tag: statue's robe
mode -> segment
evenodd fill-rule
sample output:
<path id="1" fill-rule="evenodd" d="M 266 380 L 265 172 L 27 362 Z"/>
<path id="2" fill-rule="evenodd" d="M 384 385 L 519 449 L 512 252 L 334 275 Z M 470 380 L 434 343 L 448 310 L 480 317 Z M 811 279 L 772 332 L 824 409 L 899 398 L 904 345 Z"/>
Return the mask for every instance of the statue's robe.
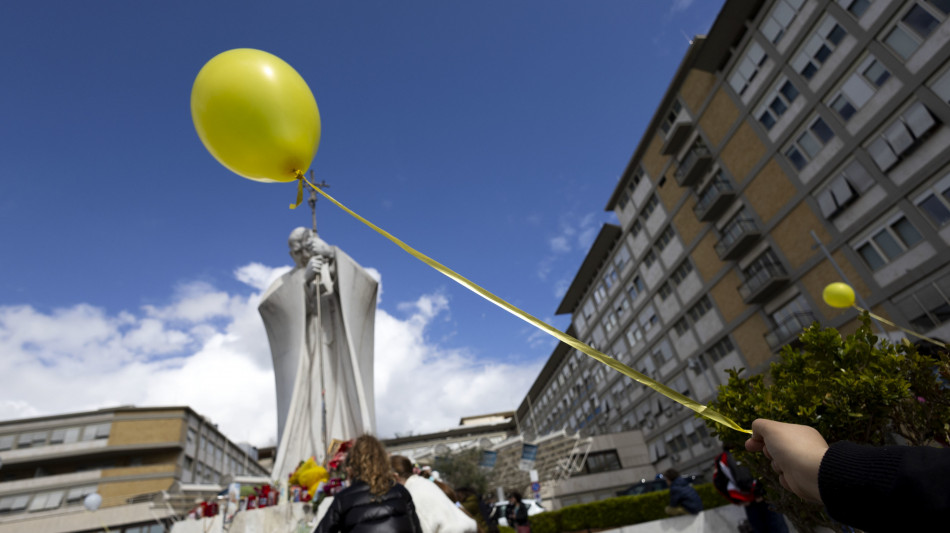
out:
<path id="1" fill-rule="evenodd" d="M 316 317 L 311 284 L 305 284 L 305 268 L 296 268 L 277 279 L 263 295 L 259 309 L 265 325 L 272 354 L 276 382 L 279 443 L 271 477 L 284 482 L 301 461 L 313 455 L 319 463 L 323 461 L 330 441 L 353 439 L 364 433 L 375 433 L 374 372 L 374 324 L 378 284 L 365 270 L 337 247 L 333 247 L 335 266 L 334 292 L 320 296 L 320 318 Z M 321 382 L 325 389 L 326 442 L 323 433 L 323 406 L 321 400 Z"/>

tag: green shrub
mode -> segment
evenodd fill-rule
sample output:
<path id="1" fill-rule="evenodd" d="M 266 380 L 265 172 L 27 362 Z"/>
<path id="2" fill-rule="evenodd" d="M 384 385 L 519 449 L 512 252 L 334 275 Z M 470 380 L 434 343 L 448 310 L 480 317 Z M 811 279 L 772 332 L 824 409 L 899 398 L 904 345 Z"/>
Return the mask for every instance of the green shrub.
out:
<path id="1" fill-rule="evenodd" d="M 530 517 L 532 533 L 556 533 L 594 529 L 611 529 L 666 518 L 665 508 L 669 503 L 669 491 L 665 490 L 632 496 L 619 496 L 596 502 L 567 506 L 558 511 L 550 511 Z M 710 509 L 729 503 L 715 489 L 712 485 L 707 483 L 695 487 L 701 498 L 705 509 Z"/>
<path id="2" fill-rule="evenodd" d="M 516 533 L 516 529 L 509 527 L 500 525 L 498 526 L 499 530 L 499 533 Z M 534 533 L 533 530 L 531 531 Z"/>
<path id="3" fill-rule="evenodd" d="M 843 339 L 837 330 L 812 325 L 801 334 L 798 347 L 784 346 L 777 362 L 773 362 L 767 375 L 739 377 L 741 371 L 731 370 L 728 383 L 720 387 L 718 397 L 709 405 L 748 429 L 753 420 L 759 417 L 812 426 L 830 443 L 843 440 L 876 445 L 895 444 L 897 434 L 914 446 L 928 444 L 936 437 L 946 439 L 950 417 L 950 395 L 937 376 L 950 377 L 950 366 L 945 353 L 939 361 L 918 354 L 910 343 L 892 344 L 873 335 L 868 315 L 864 313 L 857 331 Z M 783 489 L 767 458 L 762 454 L 751 454 L 744 451 L 743 445 L 748 435 L 708 423 L 711 429 L 723 442 L 737 446 L 736 458 L 749 467 L 754 476 L 764 481 L 770 502 L 791 520 L 800 532 L 809 532 L 820 526 L 836 529 L 843 527 L 831 521 L 819 504 L 812 504 Z"/>

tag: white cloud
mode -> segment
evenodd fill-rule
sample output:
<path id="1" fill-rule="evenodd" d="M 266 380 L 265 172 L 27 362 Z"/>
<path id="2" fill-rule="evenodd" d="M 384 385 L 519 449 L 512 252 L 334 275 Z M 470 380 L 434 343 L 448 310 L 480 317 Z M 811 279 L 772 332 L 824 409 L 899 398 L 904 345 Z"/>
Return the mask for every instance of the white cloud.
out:
<path id="1" fill-rule="evenodd" d="M 0 306 L 0 420 L 49 415 L 130 404 L 141 406 L 187 405 L 219 425 L 229 438 L 262 446 L 276 442 L 276 405 L 273 374 L 266 334 L 257 311 L 261 291 L 289 267 L 274 268 L 254 263 L 235 269 L 234 276 L 252 289 L 251 293 L 229 294 L 206 283 L 188 283 L 176 289 L 168 306 L 145 306 L 137 312 L 123 311 L 113 314 L 91 304 L 82 304 L 45 313 L 28 306 Z M 450 313 L 449 300 L 441 293 L 420 296 L 416 301 L 398 306 L 400 318 L 377 309 L 376 334 L 376 377 L 377 433 L 388 438 L 398 431 L 420 433 L 454 427 L 462 416 L 514 409 L 544 363 L 481 363 L 470 349 L 440 346 L 426 339 L 427 326 Z"/>
<path id="2" fill-rule="evenodd" d="M 673 0 L 672 3 L 670 12 L 675 14 L 687 10 L 692 4 L 694 0 Z"/>
<path id="3" fill-rule="evenodd" d="M 552 251 L 556 253 L 563 253 L 570 252 L 571 248 L 568 239 L 566 235 L 559 235 L 554 237 L 549 240 L 549 244 Z"/>
<path id="4" fill-rule="evenodd" d="M 236 269 L 234 272 L 236 279 L 258 290 L 263 291 L 267 289 L 270 285 L 274 281 L 287 271 L 291 270 L 291 266 L 273 268 L 254 262 Z"/>

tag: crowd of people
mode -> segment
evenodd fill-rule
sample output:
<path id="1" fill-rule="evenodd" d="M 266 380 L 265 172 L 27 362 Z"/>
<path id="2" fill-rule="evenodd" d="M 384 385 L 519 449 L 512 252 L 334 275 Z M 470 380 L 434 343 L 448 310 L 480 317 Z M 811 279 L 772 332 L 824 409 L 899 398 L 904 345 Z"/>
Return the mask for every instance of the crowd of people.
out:
<path id="1" fill-rule="evenodd" d="M 829 446 L 813 428 L 761 419 L 752 422 L 753 435 L 745 444 L 747 451 L 765 453 L 780 476 L 781 485 L 806 500 L 823 503 L 832 519 L 870 531 L 895 531 L 909 525 L 925 527 L 934 524 L 934 519 L 950 517 L 950 493 L 939 489 L 947 485 L 945 475 L 950 469 L 950 450 L 912 446 L 870 447 L 844 442 Z M 382 443 L 373 436 L 364 435 L 355 440 L 344 462 L 348 486 L 319 505 L 315 533 L 353 532 L 358 533 L 495 533 L 498 524 L 497 507 L 483 501 L 475 491 L 466 487 L 455 489 L 443 482 L 435 471 L 417 468 L 406 456 L 389 455 Z M 768 507 L 759 484 L 743 466 L 736 462 L 727 446 L 715 461 L 714 485 L 730 502 L 744 506 L 752 532 L 787 532 L 784 518 Z M 668 469 L 663 476 L 670 488 L 669 514 L 697 514 L 704 508 L 697 492 L 676 470 Z M 519 533 L 530 533 L 527 510 L 518 492 L 510 492 L 506 508 L 506 522 Z M 917 513 L 894 513 L 888 502 L 914 502 Z"/>
<path id="2" fill-rule="evenodd" d="M 466 487 L 455 489 L 441 480 L 440 474 L 429 467 L 417 467 L 406 456 L 396 455 L 390 456 L 380 441 L 371 435 L 363 435 L 355 440 L 348 452 L 344 468 L 349 485 L 341 491 L 323 500 L 317 510 L 317 525 L 313 533 L 398 533 L 496 533 L 499 518 L 492 503 L 483 501 L 474 489 Z M 507 519 L 519 533 L 528 533 L 529 529 L 526 508 L 521 503 L 520 493 L 510 493 Z"/>

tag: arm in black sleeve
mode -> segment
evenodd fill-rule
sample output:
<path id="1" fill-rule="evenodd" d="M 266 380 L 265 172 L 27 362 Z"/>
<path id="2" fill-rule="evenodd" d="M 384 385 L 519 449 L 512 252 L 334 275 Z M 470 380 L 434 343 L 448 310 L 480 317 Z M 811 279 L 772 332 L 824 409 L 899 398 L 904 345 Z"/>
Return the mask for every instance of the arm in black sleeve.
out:
<path id="1" fill-rule="evenodd" d="M 341 498 L 334 498 L 334 501 L 330 503 L 330 505 L 326 513 L 321 521 L 314 530 L 313 533 L 336 533 L 340 531 L 340 522 L 342 507 Z"/>
<path id="2" fill-rule="evenodd" d="M 936 523 L 945 523 L 950 517 L 950 450 L 930 447 L 895 446 L 872 447 L 848 442 L 840 442 L 831 445 L 822 460 L 819 470 L 819 490 L 829 515 L 837 521 L 868 531 L 901 531 L 924 530 Z"/>

